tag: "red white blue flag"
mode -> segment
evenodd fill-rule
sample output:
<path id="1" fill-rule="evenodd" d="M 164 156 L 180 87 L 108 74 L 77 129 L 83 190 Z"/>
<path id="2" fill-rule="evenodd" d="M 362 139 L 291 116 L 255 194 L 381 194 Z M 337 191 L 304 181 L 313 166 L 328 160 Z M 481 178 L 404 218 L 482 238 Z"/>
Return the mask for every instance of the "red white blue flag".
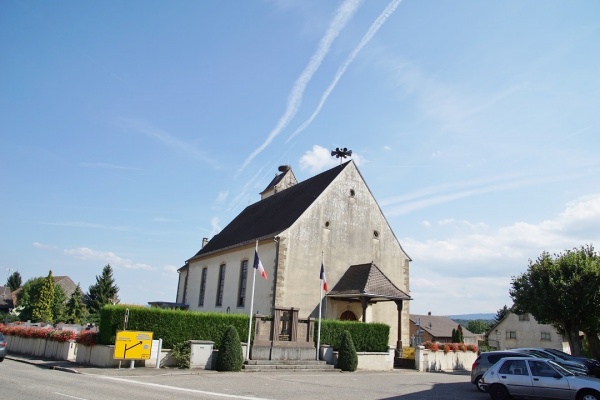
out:
<path id="1" fill-rule="evenodd" d="M 263 278 L 267 279 L 267 275 L 262 264 L 258 255 L 257 250 L 255 250 L 255 252 L 253 268 L 257 269 Z"/>
<path id="2" fill-rule="evenodd" d="M 323 285 L 323 289 L 326 293 L 328 291 L 328 287 L 325 273 L 324 266 L 323 262 L 322 261 L 320 273 L 320 278 L 322 282 Z"/>

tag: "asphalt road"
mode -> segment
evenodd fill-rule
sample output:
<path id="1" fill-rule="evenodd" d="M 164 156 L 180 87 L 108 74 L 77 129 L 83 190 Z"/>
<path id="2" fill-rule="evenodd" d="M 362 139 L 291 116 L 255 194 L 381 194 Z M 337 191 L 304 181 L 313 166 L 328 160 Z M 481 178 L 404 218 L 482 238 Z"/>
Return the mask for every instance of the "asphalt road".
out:
<path id="1" fill-rule="evenodd" d="M 320 399 L 351 400 L 382 399 L 425 400 L 438 399 L 443 400 L 470 399 L 487 400 L 490 396 L 478 392 L 470 382 L 468 374 L 424 373 L 407 370 L 397 370 L 389 372 L 357 372 L 353 373 L 331 372 L 316 373 L 310 372 L 256 372 L 220 373 L 213 371 L 152 371 L 146 374 L 143 368 L 138 371 L 124 371 L 114 370 L 91 373 L 85 372 L 79 374 L 53 370 L 7 359 L 0 364 L 0 398 L 15 400 L 36 399 L 59 400 L 75 399 L 82 400 L 121 399 L 134 400 L 175 399 L 179 400 L 198 399 L 270 399 L 277 400 Z"/>

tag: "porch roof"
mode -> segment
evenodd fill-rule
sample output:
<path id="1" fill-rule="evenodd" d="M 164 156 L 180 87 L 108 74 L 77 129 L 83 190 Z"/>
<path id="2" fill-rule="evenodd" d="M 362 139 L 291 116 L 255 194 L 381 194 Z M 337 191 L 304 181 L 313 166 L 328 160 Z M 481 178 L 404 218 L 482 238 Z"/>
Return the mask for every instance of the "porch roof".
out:
<path id="1" fill-rule="evenodd" d="M 389 279 L 373 262 L 370 263 L 350 266 L 331 291 L 328 292 L 326 296 L 333 299 L 360 300 L 365 299 L 372 303 L 383 301 L 408 300 L 413 300 L 410 296 L 400 289 L 393 283 Z"/>

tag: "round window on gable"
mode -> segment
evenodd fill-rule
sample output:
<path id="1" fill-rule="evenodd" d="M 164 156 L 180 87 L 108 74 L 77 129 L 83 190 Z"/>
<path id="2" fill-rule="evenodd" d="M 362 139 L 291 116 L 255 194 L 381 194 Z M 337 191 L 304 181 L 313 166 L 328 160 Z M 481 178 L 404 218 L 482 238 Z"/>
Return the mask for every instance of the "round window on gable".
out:
<path id="1" fill-rule="evenodd" d="M 376 239 L 380 238 L 379 237 L 379 232 L 376 230 L 374 230 L 373 233 L 373 237 Z"/>
<path id="2" fill-rule="evenodd" d="M 350 189 L 350 197 L 353 197 L 351 198 L 355 197 L 355 191 L 354 189 Z"/>
<path id="3" fill-rule="evenodd" d="M 330 226 L 330 221 L 326 221 L 324 226 L 326 227 L 324 228 L 329 228 Z"/>

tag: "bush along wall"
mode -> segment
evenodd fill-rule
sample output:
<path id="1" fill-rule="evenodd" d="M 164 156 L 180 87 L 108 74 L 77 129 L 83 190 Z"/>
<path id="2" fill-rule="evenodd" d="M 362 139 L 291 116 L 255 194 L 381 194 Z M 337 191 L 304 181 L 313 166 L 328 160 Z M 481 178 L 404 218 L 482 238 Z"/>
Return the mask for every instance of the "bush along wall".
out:
<path id="1" fill-rule="evenodd" d="M 333 346 L 334 350 L 339 350 L 341 345 L 342 333 L 348 331 L 352 339 L 352 341 L 357 352 L 387 352 L 389 347 L 389 341 L 390 327 L 382 323 L 366 323 L 355 321 L 321 320 L 321 344 L 325 344 Z M 314 331 L 315 344 L 317 339 L 318 321 L 315 324 L 315 333 Z"/>
<path id="2" fill-rule="evenodd" d="M 208 340 L 215 342 L 215 349 L 219 346 L 223 334 L 230 325 L 236 329 L 240 338 L 248 338 L 248 328 L 249 316 L 244 314 L 231 314 L 208 312 L 195 312 L 180 310 L 169 310 L 157 308 L 149 308 L 138 306 L 109 305 L 102 308 L 99 329 L 99 343 L 107 345 L 114 344 L 117 331 L 123 329 L 126 309 L 129 309 L 129 314 L 127 330 L 140 331 L 152 331 L 154 339 L 162 338 L 164 348 L 170 348 L 174 345 L 190 340 Z"/>

